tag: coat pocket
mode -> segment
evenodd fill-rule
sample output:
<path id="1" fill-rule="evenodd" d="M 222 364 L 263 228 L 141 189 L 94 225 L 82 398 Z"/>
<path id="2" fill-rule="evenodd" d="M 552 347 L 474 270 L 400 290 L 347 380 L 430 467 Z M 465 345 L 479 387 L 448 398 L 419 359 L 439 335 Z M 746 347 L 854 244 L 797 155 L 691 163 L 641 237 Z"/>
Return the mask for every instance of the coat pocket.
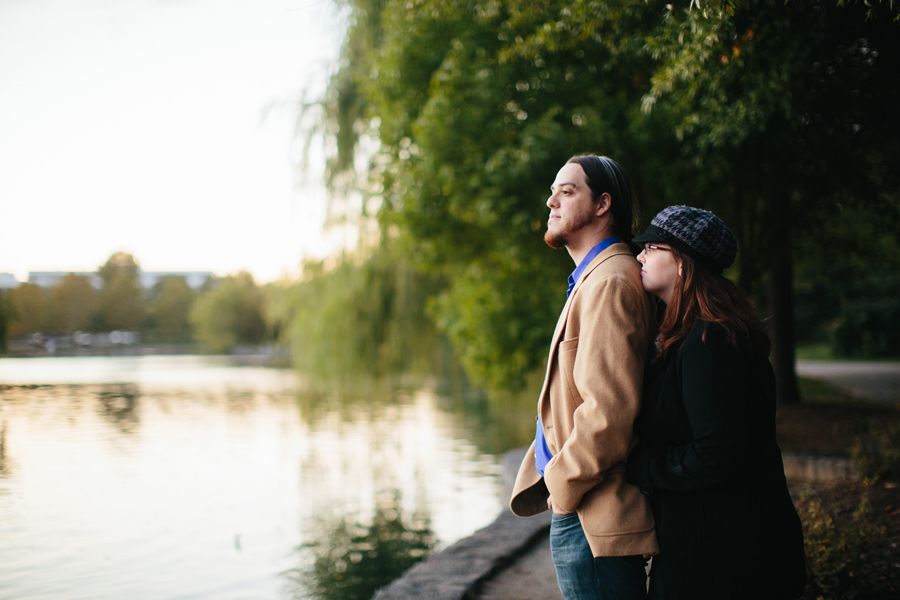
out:
<path id="1" fill-rule="evenodd" d="M 614 536 L 648 531 L 654 529 L 654 519 L 647 499 L 637 487 L 626 482 L 624 470 L 614 467 L 599 485 L 584 496 L 578 510 L 579 516 L 586 533 L 593 536 Z"/>

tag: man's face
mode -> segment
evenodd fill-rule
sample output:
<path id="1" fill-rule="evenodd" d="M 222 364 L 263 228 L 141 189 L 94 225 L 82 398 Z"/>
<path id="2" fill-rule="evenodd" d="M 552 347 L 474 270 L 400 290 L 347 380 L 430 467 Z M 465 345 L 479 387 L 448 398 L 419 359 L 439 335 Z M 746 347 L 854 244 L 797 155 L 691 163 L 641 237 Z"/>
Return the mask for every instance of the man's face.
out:
<path id="1" fill-rule="evenodd" d="M 567 163 L 558 173 L 551 187 L 551 195 L 547 202 L 550 212 L 547 231 L 544 237 L 546 243 L 554 248 L 562 248 L 571 244 L 580 231 L 593 222 L 597 208 L 592 199 L 591 191 L 587 184 L 585 175 L 581 166 L 576 163 Z"/>

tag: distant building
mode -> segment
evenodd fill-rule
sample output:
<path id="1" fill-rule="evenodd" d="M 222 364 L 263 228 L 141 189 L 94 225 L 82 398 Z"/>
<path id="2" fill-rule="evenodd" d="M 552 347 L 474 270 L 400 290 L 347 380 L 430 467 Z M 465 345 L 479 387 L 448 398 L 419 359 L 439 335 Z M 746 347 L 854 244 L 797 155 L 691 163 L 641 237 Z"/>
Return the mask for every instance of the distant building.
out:
<path id="1" fill-rule="evenodd" d="M 19 283 L 14 274 L 8 273 L 0 273 L 0 290 L 10 289 L 18 287 Z"/>
<path id="2" fill-rule="evenodd" d="M 189 287 L 195 290 L 199 289 L 209 280 L 215 277 L 214 273 L 206 271 L 188 272 L 160 272 L 158 271 L 150 272 L 140 271 L 140 278 L 142 287 L 146 289 L 151 289 L 164 278 L 170 276 L 183 277 Z"/>
<path id="3" fill-rule="evenodd" d="M 151 289 L 164 278 L 169 276 L 183 277 L 189 287 L 196 290 L 201 288 L 208 280 L 214 277 L 214 273 L 206 271 L 180 272 L 175 271 L 167 272 L 150 272 L 139 270 L 140 285 L 145 289 Z M 97 272 L 54 271 L 31 271 L 27 282 L 48 288 L 57 286 L 66 275 L 73 274 L 87 276 L 94 289 L 102 289 L 103 283 L 102 279 Z M 3 276 L 8 274 L 0 274 L 0 288 L 3 288 Z M 10 275 L 15 284 L 10 287 L 16 287 L 19 283 Z"/>
<path id="4" fill-rule="evenodd" d="M 92 286 L 96 289 L 102 289 L 103 282 L 97 272 L 73 271 L 29 271 L 28 283 L 34 284 L 46 288 L 50 288 L 59 285 L 66 276 L 71 274 L 84 276 L 88 278 Z"/>

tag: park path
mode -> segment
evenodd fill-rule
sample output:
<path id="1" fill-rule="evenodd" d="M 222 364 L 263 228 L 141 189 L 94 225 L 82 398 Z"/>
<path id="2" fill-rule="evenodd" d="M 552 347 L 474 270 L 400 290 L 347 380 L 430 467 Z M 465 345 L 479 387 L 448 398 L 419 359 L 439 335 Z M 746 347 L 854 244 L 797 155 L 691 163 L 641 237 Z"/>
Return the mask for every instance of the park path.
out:
<path id="1" fill-rule="evenodd" d="M 893 405 L 900 404 L 900 362 L 872 362 L 815 360 L 802 360 L 797 362 L 797 373 L 802 376 L 822 380 L 856 396 L 874 401 L 880 404 Z"/>

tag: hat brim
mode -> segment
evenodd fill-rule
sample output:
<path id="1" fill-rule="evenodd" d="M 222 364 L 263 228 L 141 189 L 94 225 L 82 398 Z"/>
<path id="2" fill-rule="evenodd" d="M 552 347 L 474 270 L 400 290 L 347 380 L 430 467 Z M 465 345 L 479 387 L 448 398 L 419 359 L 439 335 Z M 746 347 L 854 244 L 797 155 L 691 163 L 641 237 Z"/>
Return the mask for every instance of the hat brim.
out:
<path id="1" fill-rule="evenodd" d="M 632 239 L 633 242 L 638 243 L 645 243 L 658 242 L 671 244 L 674 241 L 670 235 L 662 229 L 651 224 L 645 231 L 644 233 Z"/>

